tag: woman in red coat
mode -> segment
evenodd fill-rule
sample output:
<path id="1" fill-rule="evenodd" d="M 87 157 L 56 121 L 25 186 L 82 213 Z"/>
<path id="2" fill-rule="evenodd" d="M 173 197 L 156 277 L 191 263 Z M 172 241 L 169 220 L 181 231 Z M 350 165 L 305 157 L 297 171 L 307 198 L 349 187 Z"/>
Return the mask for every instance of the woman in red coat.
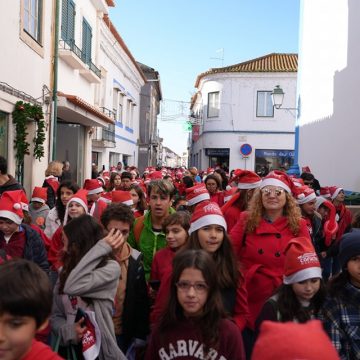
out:
<path id="1" fill-rule="evenodd" d="M 273 171 L 263 179 L 260 190 L 256 190 L 249 206 L 249 211 L 241 213 L 239 220 L 230 233 L 236 255 L 243 267 L 246 289 L 248 293 L 248 301 L 250 317 L 250 326 L 252 327 L 265 301 L 272 295 L 274 291 L 282 282 L 284 267 L 284 250 L 287 244 L 292 238 L 301 236 L 310 237 L 305 221 L 301 217 L 301 213 L 299 208 L 291 194 L 292 183 L 290 179 L 285 173 L 278 171 Z"/>
<path id="2" fill-rule="evenodd" d="M 221 185 L 220 181 L 217 176 L 211 174 L 206 177 L 205 182 L 206 187 L 210 195 L 210 201 L 217 203 L 221 208 L 224 204 L 224 195 L 221 189 Z"/>

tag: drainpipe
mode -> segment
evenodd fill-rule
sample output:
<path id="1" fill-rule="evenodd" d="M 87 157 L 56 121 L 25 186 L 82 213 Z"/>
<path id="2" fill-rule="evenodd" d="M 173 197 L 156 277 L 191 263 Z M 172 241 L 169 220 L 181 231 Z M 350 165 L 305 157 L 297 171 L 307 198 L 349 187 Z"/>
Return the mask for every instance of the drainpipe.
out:
<path id="1" fill-rule="evenodd" d="M 58 77 L 58 56 L 59 50 L 58 52 L 59 46 L 59 8 L 60 8 L 59 4 L 59 0 L 55 0 L 55 31 L 54 54 L 53 77 L 53 117 L 52 121 L 53 125 L 52 138 L 53 143 L 52 154 L 52 160 L 56 160 L 57 126 L 57 113 L 58 101 L 57 97 Z"/>

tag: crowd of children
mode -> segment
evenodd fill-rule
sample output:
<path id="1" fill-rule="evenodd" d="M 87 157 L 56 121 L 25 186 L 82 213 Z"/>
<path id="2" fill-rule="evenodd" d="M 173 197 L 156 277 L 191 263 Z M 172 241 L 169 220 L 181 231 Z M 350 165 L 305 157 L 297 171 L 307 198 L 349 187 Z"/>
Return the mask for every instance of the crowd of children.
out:
<path id="1" fill-rule="evenodd" d="M 2 191 L 0 202 L 0 359 L 167 359 L 258 359 L 277 358 L 272 341 L 288 331 L 301 334 L 310 333 L 319 341 L 329 359 L 360 359 L 360 233 L 356 219 L 344 204 L 344 190 L 338 186 L 316 189 L 309 174 L 294 179 L 280 171 L 273 171 L 263 178 L 251 171 L 236 169 L 229 178 L 221 169 L 209 169 L 201 177 L 196 168 L 163 169 L 147 168 L 141 178 L 137 168 L 118 169 L 94 175 L 94 179 L 86 179 L 82 188 L 70 180 L 61 181 L 61 163 L 53 162 L 48 166 L 43 187 L 35 187 L 30 197 L 8 176 L 11 186 Z M 305 349 L 292 340 L 292 345 L 283 351 L 291 357 L 313 359 L 317 350 L 311 355 L 311 342 Z M 0 158 L 0 179 L 8 170 Z"/>

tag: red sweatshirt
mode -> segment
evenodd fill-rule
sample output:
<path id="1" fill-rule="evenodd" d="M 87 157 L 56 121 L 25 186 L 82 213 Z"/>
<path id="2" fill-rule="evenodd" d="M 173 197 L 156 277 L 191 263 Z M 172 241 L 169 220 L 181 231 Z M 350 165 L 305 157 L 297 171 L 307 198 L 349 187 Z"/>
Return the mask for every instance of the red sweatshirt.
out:
<path id="1" fill-rule="evenodd" d="M 33 342 L 30 350 L 21 360 L 61 360 L 64 359 L 57 354 L 52 351 L 50 347 L 41 342 L 34 340 Z"/>
<path id="2" fill-rule="evenodd" d="M 147 351 L 145 356 L 145 360 L 170 359 L 205 359 L 204 349 L 205 347 L 201 339 L 200 329 L 197 323 L 194 319 L 185 319 L 177 322 L 177 325 L 166 331 L 166 334 L 160 333 L 158 327 L 153 331 Z M 219 337 L 220 337 L 218 346 L 215 348 L 210 348 L 206 358 L 214 360 L 245 360 L 245 355 L 241 333 L 238 327 L 229 320 L 224 319 L 220 321 Z"/>

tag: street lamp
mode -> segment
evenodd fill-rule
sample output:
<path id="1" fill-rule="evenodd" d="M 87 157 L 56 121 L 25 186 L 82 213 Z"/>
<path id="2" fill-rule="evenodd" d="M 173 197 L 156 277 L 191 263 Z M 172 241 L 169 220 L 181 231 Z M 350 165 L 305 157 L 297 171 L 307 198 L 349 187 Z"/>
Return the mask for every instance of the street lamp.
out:
<path id="1" fill-rule="evenodd" d="M 293 175 L 299 177 L 300 175 L 300 168 L 298 164 L 299 146 L 299 126 L 297 120 L 298 108 L 286 108 L 282 107 L 283 100 L 285 94 L 280 86 L 281 85 L 277 85 L 271 94 L 274 108 L 278 110 L 285 110 L 291 113 L 295 118 L 295 138 L 294 159 L 294 163 L 290 167 L 286 174 Z M 291 110 L 295 110 L 295 114 L 292 113 Z"/>

